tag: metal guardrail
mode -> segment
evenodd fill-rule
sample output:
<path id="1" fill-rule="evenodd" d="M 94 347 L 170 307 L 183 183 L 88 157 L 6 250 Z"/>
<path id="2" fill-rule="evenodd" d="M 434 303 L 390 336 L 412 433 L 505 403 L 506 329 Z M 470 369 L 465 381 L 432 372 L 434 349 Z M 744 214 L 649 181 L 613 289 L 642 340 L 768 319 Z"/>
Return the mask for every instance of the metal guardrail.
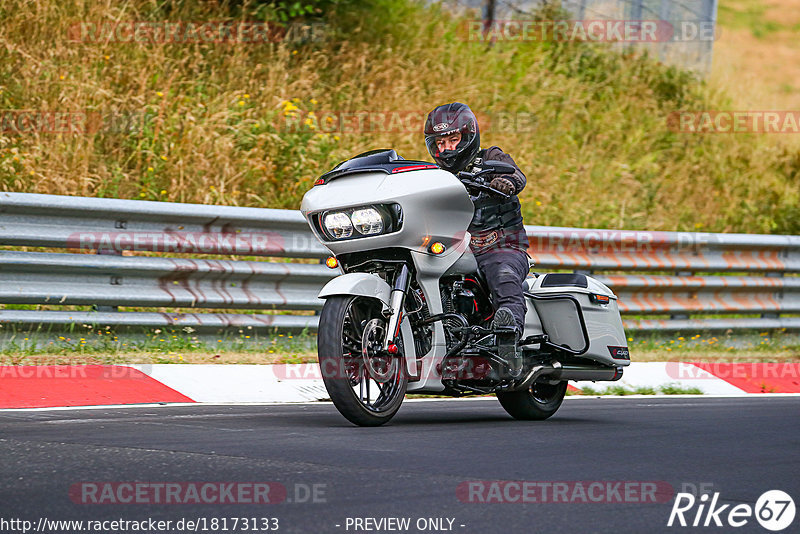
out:
<path id="1" fill-rule="evenodd" d="M 721 272 L 727 273 L 758 272 L 772 276 L 800 272 L 800 236 L 745 234 L 719 234 L 699 232 L 662 232 L 576 229 L 570 228 L 526 226 L 537 265 L 548 268 L 605 270 L 610 271 L 640 271 Z"/>
<path id="2" fill-rule="evenodd" d="M 296 211 L 13 193 L 0 193 L 0 246 L 63 248 L 67 253 L 0 250 L 0 304 L 95 306 L 98 311 L 0 310 L 0 323 L 24 329 L 56 329 L 68 325 L 90 324 L 119 329 L 188 328 L 204 334 L 244 328 L 257 331 L 316 329 L 317 316 L 285 313 L 318 310 L 323 302 L 315 296 L 323 284 L 338 273 L 318 264 L 232 259 L 210 259 L 210 255 L 231 257 L 324 258 L 329 252 L 312 236 L 303 217 Z M 535 270 L 575 270 L 590 273 L 614 289 L 620 299 L 620 310 L 627 316 L 657 316 L 645 319 L 625 317 L 626 329 L 633 331 L 685 331 L 742 329 L 800 329 L 800 317 L 780 317 L 800 313 L 800 236 L 598 230 L 529 226 L 530 253 L 537 263 Z M 118 311 L 118 307 L 178 309 L 185 313 Z M 689 319 L 700 314 L 752 315 L 740 318 Z M 199 311 L 225 309 L 225 313 Z M 259 310 L 251 314 L 234 310 Z"/>
<path id="3" fill-rule="evenodd" d="M 0 245 L 85 249 L 103 249 L 111 251 L 134 250 L 173 253 L 227 254 L 257 256 L 316 258 L 326 255 L 327 251 L 311 234 L 304 219 L 298 211 L 127 200 L 0 192 Z"/>
<path id="4" fill-rule="evenodd" d="M 93 305 L 136 307 L 266 309 L 299 310 L 321 308 L 322 302 L 315 294 L 334 274 L 325 265 L 148 257 L 132 257 L 80 254 L 62 254 L 6 251 L 0 254 L 0 270 L 3 282 L 0 286 L 0 302 L 26 304 Z"/>

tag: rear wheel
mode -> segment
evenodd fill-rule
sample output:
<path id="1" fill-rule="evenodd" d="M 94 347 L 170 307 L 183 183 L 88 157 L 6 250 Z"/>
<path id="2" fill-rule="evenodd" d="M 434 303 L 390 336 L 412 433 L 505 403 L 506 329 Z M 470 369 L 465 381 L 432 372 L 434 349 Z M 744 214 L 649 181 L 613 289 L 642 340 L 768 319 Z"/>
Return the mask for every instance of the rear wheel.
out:
<path id="1" fill-rule="evenodd" d="M 520 420 L 544 420 L 553 415 L 561 405 L 567 389 L 567 380 L 554 385 L 547 382 L 541 382 L 537 381 L 526 390 L 497 393 L 497 397 L 504 409 L 513 417 Z"/>
<path id="2" fill-rule="evenodd" d="M 318 339 L 318 356 L 324 383 L 333 403 L 344 417 L 356 425 L 365 426 L 378 426 L 390 420 L 400 407 L 406 391 L 407 383 L 403 362 L 402 345 L 398 344 L 401 350 L 392 355 L 380 350 L 385 335 L 386 321 L 381 313 L 382 305 L 379 300 L 357 296 L 334 296 L 327 299 L 320 316 Z"/>

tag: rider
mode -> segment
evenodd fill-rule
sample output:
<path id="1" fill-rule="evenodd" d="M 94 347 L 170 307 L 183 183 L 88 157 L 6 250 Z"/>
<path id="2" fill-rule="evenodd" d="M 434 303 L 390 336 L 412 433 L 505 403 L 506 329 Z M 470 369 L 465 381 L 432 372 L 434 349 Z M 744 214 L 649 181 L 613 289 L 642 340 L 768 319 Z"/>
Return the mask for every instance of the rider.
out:
<path id="1" fill-rule="evenodd" d="M 495 194 L 483 192 L 470 196 L 476 209 L 468 230 L 472 236 L 470 246 L 490 290 L 496 309 L 493 322 L 494 326 L 516 326 L 516 336 L 498 336 L 498 354 L 508 361 L 513 371 L 519 370 L 521 364 L 516 345 L 523 330 L 526 307 L 522 284 L 529 270 L 527 253 L 528 241 L 524 228 L 518 195 L 526 185 L 526 178 L 511 157 L 495 145 L 481 150 L 477 118 L 467 105 L 460 103 L 451 103 L 437 107 L 428 114 L 424 130 L 428 151 L 440 167 L 455 174 L 462 171 L 479 172 L 484 161 L 497 160 L 511 165 L 516 169 L 512 175 L 488 174 L 489 186 L 511 197 L 505 198 Z"/>

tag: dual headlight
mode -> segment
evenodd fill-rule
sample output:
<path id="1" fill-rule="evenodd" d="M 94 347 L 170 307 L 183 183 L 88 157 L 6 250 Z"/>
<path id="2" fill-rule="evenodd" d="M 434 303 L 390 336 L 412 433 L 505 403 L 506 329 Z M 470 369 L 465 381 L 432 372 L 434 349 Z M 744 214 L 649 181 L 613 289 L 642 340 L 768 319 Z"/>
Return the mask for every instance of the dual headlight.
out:
<path id="1" fill-rule="evenodd" d="M 391 206 L 381 206 L 357 208 L 345 211 L 332 211 L 324 213 L 320 218 L 321 225 L 328 237 L 337 240 L 352 238 L 372 236 L 399 230 L 400 212 L 398 204 Z"/>

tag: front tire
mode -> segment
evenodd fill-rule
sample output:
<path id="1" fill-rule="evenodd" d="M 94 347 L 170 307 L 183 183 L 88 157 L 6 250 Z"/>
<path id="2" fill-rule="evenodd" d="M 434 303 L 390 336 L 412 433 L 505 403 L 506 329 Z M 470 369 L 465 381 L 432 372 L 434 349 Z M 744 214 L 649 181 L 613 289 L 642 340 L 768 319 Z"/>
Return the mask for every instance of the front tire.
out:
<path id="1" fill-rule="evenodd" d="M 497 393 L 497 397 L 504 409 L 514 418 L 520 420 L 544 420 L 552 416 L 558 409 L 563 401 L 567 388 L 567 380 L 554 385 L 544 382 L 535 382 L 526 390 Z"/>
<path id="2" fill-rule="evenodd" d="M 399 409 L 405 395 L 407 384 L 402 350 L 394 356 L 379 352 L 378 347 L 385 331 L 386 321 L 381 313 L 382 305 L 377 299 L 358 296 L 332 296 L 325 301 L 320 317 L 318 339 L 318 355 L 323 381 L 332 401 L 341 414 L 351 422 L 360 426 L 379 426 L 389 421 Z"/>

